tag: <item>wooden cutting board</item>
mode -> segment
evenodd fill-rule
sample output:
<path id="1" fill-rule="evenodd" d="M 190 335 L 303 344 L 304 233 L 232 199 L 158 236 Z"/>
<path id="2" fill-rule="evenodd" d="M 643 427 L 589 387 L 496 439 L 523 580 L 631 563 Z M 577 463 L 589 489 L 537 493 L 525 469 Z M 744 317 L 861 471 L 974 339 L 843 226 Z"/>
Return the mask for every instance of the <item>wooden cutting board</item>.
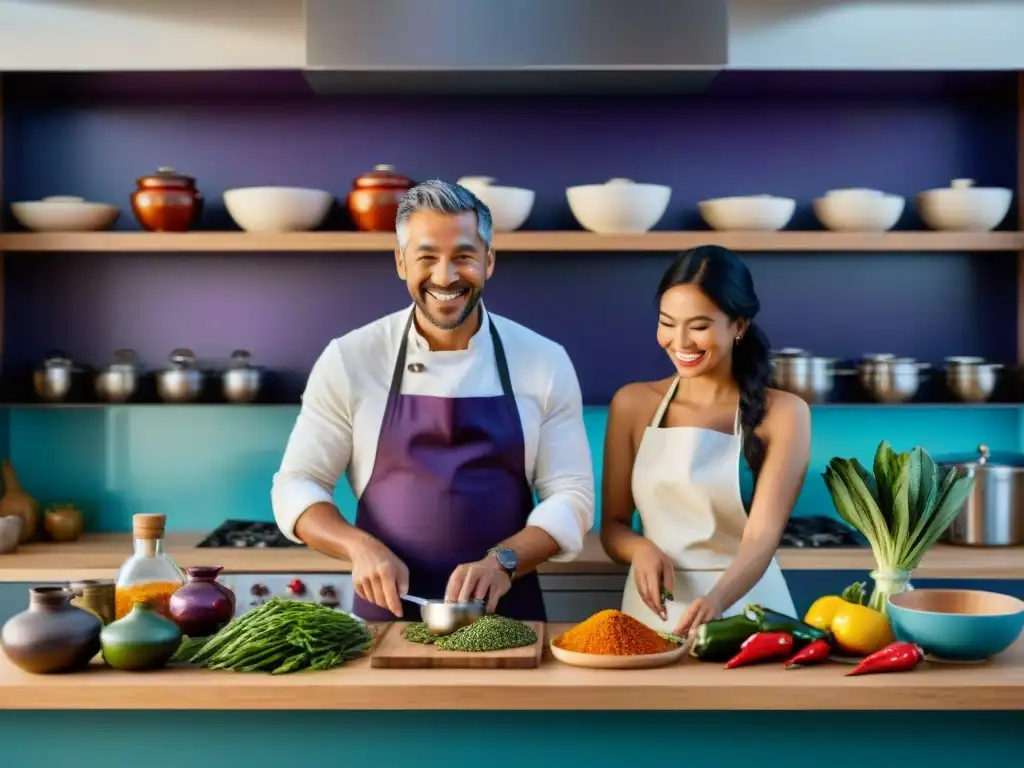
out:
<path id="1" fill-rule="evenodd" d="M 538 639 L 533 646 L 490 652 L 470 652 L 442 651 L 431 645 L 409 642 L 403 635 L 408 622 L 394 622 L 378 641 L 371 655 L 371 668 L 425 669 L 429 668 L 492 669 L 533 669 L 539 666 L 545 639 L 545 625 L 540 622 L 525 622 L 537 633 Z"/>

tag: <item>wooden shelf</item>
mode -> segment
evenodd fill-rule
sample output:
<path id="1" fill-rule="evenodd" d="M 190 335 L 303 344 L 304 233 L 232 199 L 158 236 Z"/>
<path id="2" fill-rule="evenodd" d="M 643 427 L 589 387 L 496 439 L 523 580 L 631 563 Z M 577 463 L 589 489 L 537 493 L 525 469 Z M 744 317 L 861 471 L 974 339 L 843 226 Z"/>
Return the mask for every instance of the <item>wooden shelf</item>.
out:
<path id="1" fill-rule="evenodd" d="M 300 407 L 300 401 L 296 400 L 288 402 L 279 401 L 247 403 L 209 402 L 208 401 L 187 403 L 141 402 L 108 403 L 104 402 L 34 402 L 0 401 L 0 408 L 23 409 L 87 409 L 110 408 L 211 408 L 216 407 L 236 409 L 296 408 Z M 823 409 L 827 410 L 848 408 L 882 410 L 919 409 L 1024 409 L 1024 402 L 994 402 L 972 403 L 950 401 L 948 402 L 914 402 L 895 404 L 864 402 L 834 402 L 810 404 L 813 410 Z M 584 402 L 584 408 L 606 407 L 608 403 Z"/>
<path id="2" fill-rule="evenodd" d="M 599 235 L 587 232 L 528 232 L 498 233 L 494 245 L 498 250 L 528 252 L 671 252 L 713 242 L 741 252 L 1005 252 L 1024 250 L 1024 232 L 947 232 L 913 231 L 881 233 L 844 233 L 797 231 L 771 233 L 694 231 L 690 232 L 654 232 L 632 235 Z M 368 252 L 393 250 L 396 237 L 391 233 L 335 232 L 274 233 L 268 234 L 233 232 L 146 233 L 138 232 L 87 232 L 83 233 L 0 233 L 0 252 L 280 252 Z"/>

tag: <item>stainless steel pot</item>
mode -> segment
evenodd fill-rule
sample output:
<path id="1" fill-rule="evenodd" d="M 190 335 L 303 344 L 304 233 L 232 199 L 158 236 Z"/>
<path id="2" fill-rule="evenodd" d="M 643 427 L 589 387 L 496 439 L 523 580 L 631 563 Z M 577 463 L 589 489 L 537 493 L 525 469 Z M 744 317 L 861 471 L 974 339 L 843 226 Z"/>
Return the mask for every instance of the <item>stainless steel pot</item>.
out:
<path id="1" fill-rule="evenodd" d="M 881 361 L 894 359 L 898 356 L 892 353 L 871 353 L 863 355 L 857 368 L 858 372 L 858 381 L 863 389 L 870 393 L 872 364 L 877 361 Z"/>
<path id="2" fill-rule="evenodd" d="M 70 393 L 76 368 L 67 355 L 62 352 L 54 350 L 48 354 L 41 367 L 34 371 L 33 381 L 35 393 L 40 399 L 50 402 L 59 402 L 64 400 Z"/>
<path id="3" fill-rule="evenodd" d="M 902 403 L 910 400 L 916 395 L 921 384 L 922 372 L 930 366 L 926 363 L 921 363 L 912 358 L 874 356 L 874 358 L 866 359 L 858 366 L 858 374 L 860 382 L 869 395 L 879 402 L 890 404 Z"/>
<path id="4" fill-rule="evenodd" d="M 126 402 L 132 398 L 137 388 L 139 374 L 136 363 L 136 355 L 134 351 L 129 349 L 123 349 L 115 352 L 112 364 L 97 374 L 95 381 L 95 389 L 98 397 L 109 402 Z"/>
<path id="5" fill-rule="evenodd" d="M 1001 364 L 987 362 L 983 358 L 971 357 L 946 358 L 946 384 L 952 394 L 963 402 L 979 403 L 987 401 L 997 385 L 1002 368 Z"/>
<path id="6" fill-rule="evenodd" d="M 257 399 L 262 385 L 262 372 L 256 367 L 251 364 L 251 354 L 246 350 L 235 350 L 232 354 L 230 367 L 222 373 L 222 386 L 224 398 L 233 403 L 251 403 Z"/>
<path id="7" fill-rule="evenodd" d="M 941 538 L 948 542 L 961 545 L 987 547 L 1016 546 L 1024 545 L 1024 455 L 1009 453 L 992 454 L 986 445 L 979 445 L 977 454 L 970 456 L 936 458 L 937 463 L 945 470 L 951 467 L 961 467 L 975 478 L 975 485 L 962 510 Z"/>
<path id="8" fill-rule="evenodd" d="M 840 372 L 835 369 L 835 359 L 831 358 L 813 356 L 800 350 L 784 350 L 773 358 L 773 387 L 793 393 L 811 404 L 825 402 L 831 394 L 835 385 L 835 378 Z"/>
<path id="9" fill-rule="evenodd" d="M 174 350 L 170 356 L 172 366 L 156 374 L 157 391 L 162 401 L 169 402 L 191 402 L 197 400 L 202 391 L 204 380 L 203 373 L 195 368 L 195 354 L 189 349 L 180 348 Z"/>

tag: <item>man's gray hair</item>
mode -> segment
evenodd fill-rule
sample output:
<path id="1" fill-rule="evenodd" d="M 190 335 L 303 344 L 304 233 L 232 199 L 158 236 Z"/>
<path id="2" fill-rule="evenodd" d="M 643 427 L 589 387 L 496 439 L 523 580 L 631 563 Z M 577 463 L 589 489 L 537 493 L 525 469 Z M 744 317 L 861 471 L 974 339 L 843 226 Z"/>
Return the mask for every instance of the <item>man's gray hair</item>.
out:
<path id="1" fill-rule="evenodd" d="M 396 217 L 396 231 L 399 247 L 403 254 L 408 243 L 408 218 L 417 211 L 430 211 L 443 214 L 455 215 L 463 213 L 472 212 L 476 214 L 478 235 L 488 250 L 491 246 L 493 237 L 492 218 L 488 207 L 468 189 L 460 185 L 435 179 L 423 182 L 408 191 L 398 207 Z"/>

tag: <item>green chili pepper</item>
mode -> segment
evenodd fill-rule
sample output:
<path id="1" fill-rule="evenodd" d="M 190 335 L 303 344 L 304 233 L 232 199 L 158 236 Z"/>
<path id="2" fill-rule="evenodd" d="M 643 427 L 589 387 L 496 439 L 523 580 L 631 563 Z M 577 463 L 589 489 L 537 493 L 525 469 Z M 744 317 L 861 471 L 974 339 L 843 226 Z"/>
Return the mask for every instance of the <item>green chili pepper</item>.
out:
<path id="1" fill-rule="evenodd" d="M 738 653 L 743 643 L 750 637 L 759 631 L 758 623 L 742 614 L 735 616 L 714 620 L 699 626 L 689 652 L 692 657 L 707 661 L 727 661 Z"/>

